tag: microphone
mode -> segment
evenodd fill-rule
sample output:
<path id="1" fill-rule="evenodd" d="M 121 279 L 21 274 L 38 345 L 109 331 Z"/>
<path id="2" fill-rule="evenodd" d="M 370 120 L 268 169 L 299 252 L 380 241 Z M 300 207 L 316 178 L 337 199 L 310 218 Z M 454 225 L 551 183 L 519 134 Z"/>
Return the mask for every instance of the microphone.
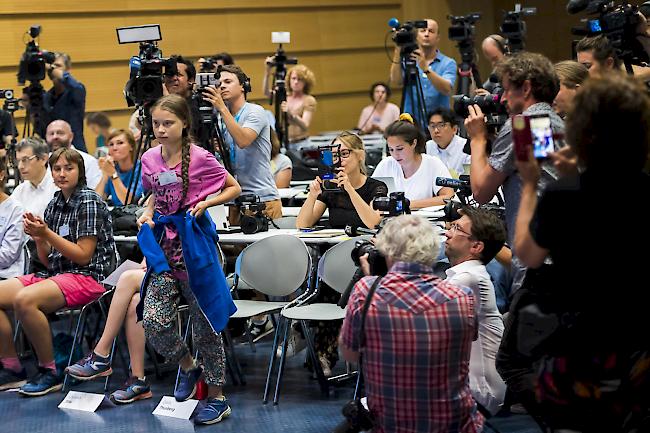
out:
<path id="1" fill-rule="evenodd" d="M 470 187 L 469 182 L 457 179 L 452 178 L 436 177 L 436 185 L 438 186 L 447 187 L 455 189 L 461 189 Z"/>
<path id="2" fill-rule="evenodd" d="M 566 9 L 569 14 L 576 14 L 584 10 L 589 6 L 590 0 L 570 0 L 567 4 Z"/>
<path id="3" fill-rule="evenodd" d="M 393 17 L 389 19 L 388 24 L 391 28 L 395 28 L 399 27 L 400 24 L 397 18 Z"/>
<path id="4" fill-rule="evenodd" d="M 349 226 L 349 225 L 345 227 L 345 234 L 351 237 L 355 237 L 363 235 L 375 235 L 378 231 L 361 227 Z"/>

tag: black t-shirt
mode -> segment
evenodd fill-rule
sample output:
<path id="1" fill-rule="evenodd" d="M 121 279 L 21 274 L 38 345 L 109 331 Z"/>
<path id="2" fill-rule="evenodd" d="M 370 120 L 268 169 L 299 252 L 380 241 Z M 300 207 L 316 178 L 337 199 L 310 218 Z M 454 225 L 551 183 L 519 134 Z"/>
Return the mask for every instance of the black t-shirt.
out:
<path id="1" fill-rule="evenodd" d="M 349 196 L 345 191 L 341 190 L 341 192 L 337 192 L 323 191 L 316 199 L 326 204 L 329 211 L 329 223 L 332 228 L 344 228 L 348 225 L 355 227 L 366 227 L 354 207 Z M 368 204 L 378 197 L 387 196 L 388 192 L 387 186 L 382 182 L 367 176 L 366 182 L 359 188 L 355 190 L 363 199 Z"/>
<path id="2" fill-rule="evenodd" d="M 549 185 L 540 198 L 534 217 L 530 225 L 530 231 L 537 244 L 549 251 L 557 272 L 557 286 L 552 288 L 557 294 L 557 305 L 570 311 L 578 311 L 589 316 L 590 333 L 604 340 L 611 336 L 614 340 L 628 337 L 634 342 L 647 337 L 650 329 L 647 325 L 646 312 L 650 306 L 650 273 L 646 272 L 650 264 L 650 227 L 647 223 L 648 212 L 635 203 L 645 201 L 650 195 L 650 177 L 642 173 L 636 175 L 613 177 L 607 174 L 586 173 L 577 177 L 559 180 Z"/>

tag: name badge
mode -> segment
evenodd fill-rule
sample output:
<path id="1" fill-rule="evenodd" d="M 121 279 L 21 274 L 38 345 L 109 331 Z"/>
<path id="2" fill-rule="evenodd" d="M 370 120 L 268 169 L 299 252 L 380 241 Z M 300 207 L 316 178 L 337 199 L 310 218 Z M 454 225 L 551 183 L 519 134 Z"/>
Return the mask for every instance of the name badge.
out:
<path id="1" fill-rule="evenodd" d="M 158 180 L 159 185 L 161 186 L 165 186 L 177 182 L 177 176 L 175 171 L 168 171 L 160 173 Z"/>
<path id="2" fill-rule="evenodd" d="M 59 231 L 59 235 L 63 237 L 68 236 L 70 233 L 70 228 L 68 224 L 63 224 L 65 225 L 60 226 Z"/>

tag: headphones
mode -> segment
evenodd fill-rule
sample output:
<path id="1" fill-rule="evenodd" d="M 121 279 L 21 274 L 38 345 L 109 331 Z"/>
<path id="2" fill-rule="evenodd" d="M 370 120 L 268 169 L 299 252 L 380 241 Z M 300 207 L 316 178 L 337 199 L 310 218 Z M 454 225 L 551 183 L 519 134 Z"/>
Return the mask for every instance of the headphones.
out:
<path id="1" fill-rule="evenodd" d="M 250 79 L 241 69 L 240 70 L 242 77 L 239 76 L 239 73 L 237 76 L 240 81 L 241 86 L 242 85 L 245 95 L 251 92 L 252 92 L 251 80 Z M 222 71 L 222 65 L 218 65 L 216 75 L 219 78 Z"/>

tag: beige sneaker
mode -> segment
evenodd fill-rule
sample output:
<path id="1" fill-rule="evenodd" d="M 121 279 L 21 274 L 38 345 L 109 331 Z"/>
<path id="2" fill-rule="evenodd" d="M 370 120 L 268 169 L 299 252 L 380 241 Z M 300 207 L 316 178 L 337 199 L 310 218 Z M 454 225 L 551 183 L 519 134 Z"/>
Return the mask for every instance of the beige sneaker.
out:
<path id="1" fill-rule="evenodd" d="M 319 358 L 319 359 L 323 373 L 325 377 L 331 377 L 332 373 L 328 359 L 323 355 L 322 354 Z"/>

